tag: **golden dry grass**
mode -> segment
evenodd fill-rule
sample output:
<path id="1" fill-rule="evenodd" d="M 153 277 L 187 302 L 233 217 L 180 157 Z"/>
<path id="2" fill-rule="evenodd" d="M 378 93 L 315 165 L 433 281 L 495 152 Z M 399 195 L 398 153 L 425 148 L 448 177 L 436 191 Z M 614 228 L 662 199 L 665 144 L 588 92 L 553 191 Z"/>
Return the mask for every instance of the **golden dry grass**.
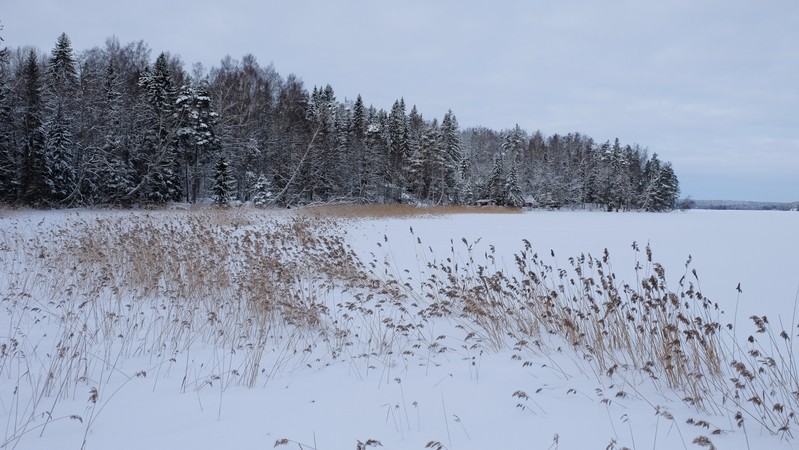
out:
<path id="1" fill-rule="evenodd" d="M 340 205 L 329 205 L 311 206 L 300 209 L 301 214 L 318 218 L 396 218 L 426 216 L 437 216 L 461 214 L 514 214 L 521 213 L 523 209 L 491 206 L 485 207 L 454 205 L 426 207 L 399 204 L 389 205 L 379 205 L 344 204 Z"/>
<path id="2" fill-rule="evenodd" d="M 488 207 L 417 207 L 406 205 L 326 205 L 290 210 L 203 207 L 118 214 L 76 214 L 27 238 L 12 220 L 10 230 L 0 230 L 0 267 L 13 268 L 0 287 L 0 306 L 20 317 L 10 338 L 24 346 L 17 352 L 0 350 L 0 378 L 11 379 L 12 358 L 41 357 L 35 336 L 44 310 L 58 318 L 58 346 L 84 351 L 47 354 L 46 374 L 30 371 L 16 385 L 37 401 L 55 395 L 56 402 L 74 396 L 92 380 L 89 372 L 141 354 L 152 355 L 154 368 L 171 366 L 200 342 L 236 351 L 237 370 L 228 370 L 212 361 L 183 366 L 184 375 L 192 371 L 195 388 L 216 376 L 227 385 L 255 386 L 258 380 L 292 368 L 326 364 L 342 355 L 363 355 L 393 366 L 395 356 L 412 357 L 417 347 L 436 354 L 454 351 L 421 331 L 440 318 L 457 324 L 472 351 L 511 349 L 523 368 L 535 359 L 571 348 L 583 363 L 583 372 L 625 387 L 648 382 L 664 396 L 675 395 L 700 412 L 734 415 L 739 428 L 750 419 L 772 434 L 786 435 L 799 424 L 798 372 L 790 333 L 771 327 L 766 317 L 752 317 L 758 331 L 744 343 L 735 342 L 731 324 L 725 327 L 718 306 L 699 292 L 698 276 L 686 261 L 684 275 L 676 286 L 668 287 L 664 268 L 653 260 L 651 248 L 632 244 L 636 255 L 636 284 L 619 281 L 611 269 L 609 251 L 598 258 L 582 254 L 560 268 L 554 258 L 540 257 L 528 240 L 515 255 L 515 267 L 497 263 L 493 246 L 465 240 L 452 244 L 453 259 L 435 260 L 417 236 L 419 265 L 427 269 L 419 284 L 406 282 L 408 271 L 392 265 L 392 255 L 362 261 L 339 231 L 346 220 L 473 214 L 519 213 L 519 209 Z M 38 415 L 17 419 L 20 430 L 50 413 L 37 410 Z M 22 435 L 13 433 L 5 442 L 14 442 Z M 615 397 L 624 398 L 629 393 L 619 389 Z"/>

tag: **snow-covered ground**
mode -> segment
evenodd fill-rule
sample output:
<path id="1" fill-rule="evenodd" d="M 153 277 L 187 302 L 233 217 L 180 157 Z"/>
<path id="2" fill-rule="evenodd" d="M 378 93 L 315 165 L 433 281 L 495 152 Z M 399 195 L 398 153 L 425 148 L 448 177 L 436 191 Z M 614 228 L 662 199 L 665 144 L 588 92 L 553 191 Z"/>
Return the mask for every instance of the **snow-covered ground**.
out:
<path id="1" fill-rule="evenodd" d="M 428 281 L 446 276 L 441 267 L 478 267 L 513 274 L 525 239 L 545 264 L 571 273 L 569 258 L 589 253 L 600 260 L 606 248 L 616 281 L 636 284 L 646 263 L 646 244 L 665 269 L 669 288 L 677 293 L 684 274 L 720 309 L 712 314 L 723 324 L 736 322 L 734 339 L 742 342 L 756 330 L 750 315 L 766 316 L 777 331 L 793 329 L 799 279 L 799 214 L 784 212 L 694 211 L 665 214 L 580 212 L 532 212 L 521 214 L 479 214 L 304 222 L 327 238 L 314 241 L 289 213 L 246 211 L 213 218 L 216 212 L 165 211 L 137 212 L 80 211 L 56 212 L 0 211 L 0 350 L 0 445 L 21 449 L 300 448 L 304 449 L 413 448 L 472 449 L 700 448 L 703 436 L 722 449 L 793 448 L 796 424 L 774 436 L 750 416 L 739 426 L 730 399 L 697 409 L 682 400 L 684 392 L 657 383 L 633 369 L 601 374 L 585 350 L 571 347 L 561 336 L 544 334 L 539 350 L 513 336 L 492 336 L 453 314 L 422 314 L 423 302 L 438 303 L 437 285 Z M 351 274 L 345 258 L 315 273 L 324 258 L 341 258 L 349 245 L 364 265 L 365 279 Z M 275 305 L 284 297 L 305 305 L 301 312 L 285 304 L 265 318 L 240 303 Z M 203 245 L 215 247 L 208 260 L 186 262 L 174 253 L 203 252 Z M 218 290 L 196 292 L 191 285 L 199 270 L 205 273 L 196 283 L 220 284 Z M 770 343 L 788 361 L 796 356 L 792 346 Z M 148 267 L 130 270 L 135 254 L 147 259 Z M 287 238 L 263 234 L 265 229 L 297 234 Z M 798 390 L 794 371 L 788 371 L 789 392 Z M 194 244 L 190 236 L 203 233 L 215 238 Z M 151 274 L 154 280 L 137 280 L 136 273 Z M 112 245 L 131 245 L 127 252 L 118 252 Z M 148 229 L 148 240 L 135 237 L 143 229 Z M 341 278 L 363 282 L 348 285 Z"/>

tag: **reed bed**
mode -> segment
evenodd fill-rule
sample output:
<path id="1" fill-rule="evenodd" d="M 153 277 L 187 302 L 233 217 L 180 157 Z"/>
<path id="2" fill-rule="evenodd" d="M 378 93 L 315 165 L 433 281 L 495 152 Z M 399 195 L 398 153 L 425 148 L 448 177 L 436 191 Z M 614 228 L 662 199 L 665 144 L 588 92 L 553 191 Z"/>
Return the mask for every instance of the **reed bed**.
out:
<path id="1" fill-rule="evenodd" d="M 745 432 L 748 421 L 780 437 L 790 438 L 799 424 L 799 377 L 793 345 L 794 327 L 774 327 L 767 317 L 752 316 L 752 334 L 733 329 L 714 302 L 701 293 L 698 274 L 687 260 L 678 283 L 670 287 L 665 268 L 656 262 L 651 249 L 634 243 L 636 280 L 622 281 L 613 272 L 610 254 L 572 256 L 562 268 L 553 250 L 543 254 L 524 240 L 511 268 L 498 265 L 492 245 L 453 239 L 448 255 L 436 255 L 417 237 L 417 259 L 427 275 L 419 280 L 393 265 L 391 255 L 366 262 L 353 251 L 342 232 L 342 220 L 488 212 L 492 209 L 334 206 L 307 208 L 298 213 L 275 214 L 254 209 L 201 209 L 77 215 L 56 225 L 41 223 L 31 231 L 18 222 L 0 232 L 0 262 L 6 275 L 0 282 L 0 306 L 8 313 L 7 328 L 0 331 L 0 396 L 11 414 L 0 447 L 15 448 L 29 434 L 42 433 L 53 420 L 70 420 L 82 422 L 87 430 L 118 389 L 131 379 L 146 378 L 156 385 L 161 379 L 179 377 L 183 391 L 264 385 L 277 375 L 303 367 L 348 364 L 357 375 L 380 370 L 382 383 L 396 382 L 391 370 L 413 363 L 427 364 L 451 353 L 471 362 L 480 351 L 510 351 L 522 368 L 555 353 L 569 352 L 584 375 L 606 388 L 613 387 L 615 397 L 636 396 L 649 403 L 658 414 L 668 415 L 640 386 L 651 386 L 658 395 L 681 400 L 700 414 L 727 418 Z M 57 416 L 58 403 L 77 398 L 88 389 L 92 393 L 84 413 Z M 733 431 L 710 426 L 707 420 L 690 418 L 689 424 L 705 428 L 710 435 Z M 432 332 L 440 322 L 455 324 L 442 335 Z M 521 388 L 513 395 L 523 401 L 527 396 Z M 448 340 L 457 340 L 461 346 L 447 346 Z"/>
<path id="2" fill-rule="evenodd" d="M 385 205 L 339 204 L 335 205 L 328 205 L 308 206 L 300 209 L 301 213 L 310 217 L 319 218 L 377 219 L 386 218 L 403 218 L 425 216 L 437 216 L 463 214 L 517 214 L 524 211 L 520 208 L 512 208 L 492 206 L 475 206 L 453 205 L 429 206 L 420 206 L 403 204 Z"/>

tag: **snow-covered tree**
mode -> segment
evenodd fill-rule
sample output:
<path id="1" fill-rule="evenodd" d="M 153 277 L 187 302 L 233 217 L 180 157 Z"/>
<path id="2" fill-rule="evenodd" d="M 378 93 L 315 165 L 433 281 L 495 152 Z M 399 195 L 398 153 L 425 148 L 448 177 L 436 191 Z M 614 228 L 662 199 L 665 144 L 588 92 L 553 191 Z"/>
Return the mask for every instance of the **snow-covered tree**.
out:
<path id="1" fill-rule="evenodd" d="M 14 123 L 11 105 L 11 92 L 8 81 L 9 77 L 8 56 L 8 49 L 3 47 L 0 51 L 0 203 L 12 203 L 16 201 L 18 193 L 18 183 L 16 171 L 17 167 L 13 139 Z"/>
<path id="2" fill-rule="evenodd" d="M 312 95 L 309 114 L 311 118 L 315 136 L 308 162 L 308 178 L 306 183 L 314 201 L 326 201 L 337 195 L 340 191 L 343 183 L 341 176 L 341 162 L 343 158 L 339 153 L 338 137 L 339 115 L 334 89 L 329 84 L 322 88 L 314 88 Z"/>
<path id="3" fill-rule="evenodd" d="M 354 197 L 362 197 L 367 185 L 366 135 L 367 130 L 366 117 L 366 110 L 361 95 L 358 95 L 352 107 L 352 112 L 347 118 L 348 122 L 347 129 L 347 158 L 349 169 L 349 175 L 346 180 L 348 186 L 347 191 Z"/>
<path id="4" fill-rule="evenodd" d="M 36 50 L 30 50 L 21 73 L 22 119 L 21 127 L 22 137 L 22 149 L 20 173 L 20 192 L 23 203 L 35 206 L 44 206 L 49 204 L 51 199 L 50 180 L 46 154 L 46 141 L 43 124 L 44 106 L 42 96 L 42 79 Z"/>
<path id="5" fill-rule="evenodd" d="M 212 189 L 212 197 L 215 204 L 220 205 L 225 205 L 229 204 L 235 191 L 235 181 L 232 175 L 227 161 L 224 157 L 220 157 L 215 167 L 214 182 Z"/>
<path id="6" fill-rule="evenodd" d="M 71 42 L 66 33 L 62 33 L 58 38 L 55 46 L 52 51 L 51 57 L 49 61 L 47 76 L 48 78 L 48 86 L 55 95 L 66 95 L 72 93 L 77 87 L 77 75 Z"/>
<path id="7" fill-rule="evenodd" d="M 274 203 L 274 193 L 270 181 L 262 174 L 260 174 L 257 179 L 252 189 L 252 201 L 253 205 L 262 207 L 264 206 L 268 206 Z"/>
<path id="8" fill-rule="evenodd" d="M 50 120 L 46 125 L 46 160 L 49 176 L 48 181 L 52 203 L 63 204 L 69 201 L 71 196 L 75 193 L 76 183 L 76 176 L 73 164 L 75 156 L 74 152 L 75 144 L 69 126 L 69 122 L 66 118 L 63 111 L 64 107 L 59 105 Z"/>
<path id="9" fill-rule="evenodd" d="M 99 191 L 99 201 L 105 203 L 121 206 L 129 204 L 134 187 L 134 172 L 130 162 L 129 150 L 125 144 L 129 138 L 125 136 L 124 115 L 124 108 L 118 75 L 114 61 L 110 60 L 107 64 L 104 75 L 102 104 L 100 110 L 100 115 L 102 122 L 101 132 L 102 145 L 96 157 L 96 178 L 86 177 L 83 184 L 90 183 L 89 189 L 93 188 Z"/>
<path id="10" fill-rule="evenodd" d="M 179 58 L 163 53 L 150 65 L 150 49 L 142 42 L 121 45 L 115 38 L 76 57 L 66 34 L 61 34 L 48 57 L 18 51 L 2 69 L 0 81 L 0 201 L 41 205 L 101 203 L 121 205 L 179 200 L 193 202 L 212 193 L 215 161 L 224 156 L 236 185 L 235 198 L 251 201 L 258 180 L 269 182 L 272 202 L 288 204 L 346 198 L 370 202 L 400 202 L 410 197 L 433 203 L 469 203 L 482 199 L 514 205 L 529 196 L 551 206 L 590 203 L 612 210 L 635 208 L 655 210 L 670 209 L 679 186 L 671 165 L 650 162 L 637 145 L 623 146 L 618 139 L 599 145 L 580 133 L 545 137 L 539 130 L 530 136 L 518 124 L 502 133 L 482 127 L 461 131 L 451 110 L 439 121 L 426 122 L 415 105 L 407 115 L 404 98 L 397 99 L 388 111 L 365 105 L 361 95 L 354 101 L 338 101 L 330 84 L 307 92 L 298 76 L 281 77 L 272 67 L 260 67 L 251 54 L 238 61 L 228 57 L 207 75 L 198 67 L 189 78 Z"/>
<path id="11" fill-rule="evenodd" d="M 671 162 L 666 162 L 661 169 L 659 180 L 660 194 L 660 211 L 672 210 L 674 208 L 680 193 L 678 180 L 673 170 Z"/>
<path id="12" fill-rule="evenodd" d="M 526 134 L 517 123 L 514 128 L 503 133 L 503 139 L 501 147 L 506 157 L 512 164 L 516 164 L 520 162 L 525 150 L 527 138 Z"/>
<path id="13" fill-rule="evenodd" d="M 214 111 L 209 93 L 207 80 L 202 80 L 195 85 L 185 85 L 178 94 L 175 104 L 176 134 L 177 144 L 179 148 L 183 196 L 187 202 L 196 202 L 208 173 L 208 166 L 220 146 L 220 141 L 215 131 L 219 115 Z"/>
<path id="14" fill-rule="evenodd" d="M 141 94 L 137 119 L 142 141 L 134 158 L 138 196 L 144 201 L 158 203 L 179 199 L 180 176 L 175 151 L 175 130 L 173 113 L 175 102 L 175 93 L 166 54 L 161 53 L 152 69 L 146 68 L 138 80 Z"/>
<path id="15" fill-rule="evenodd" d="M 489 200 L 498 205 L 503 205 L 505 202 L 505 180 L 503 158 L 501 152 L 494 155 L 492 168 L 487 181 L 486 186 L 485 199 Z"/>
<path id="16" fill-rule="evenodd" d="M 388 116 L 385 111 L 370 107 L 367 111 L 367 119 L 364 156 L 364 175 L 362 193 L 361 197 L 370 202 L 386 203 L 388 195 L 388 172 L 389 171 L 387 129 Z"/>
<path id="17" fill-rule="evenodd" d="M 518 182 L 517 173 L 515 165 L 512 165 L 508 173 L 508 175 L 504 190 L 505 191 L 504 198 L 504 205 L 512 207 L 520 207 L 524 205 L 524 199 Z"/>
<path id="18" fill-rule="evenodd" d="M 642 209 L 648 211 L 666 211 L 674 208 L 679 195 L 679 183 L 670 163 L 661 163 L 656 152 L 650 160 L 646 163 L 643 176 L 644 184 L 641 196 L 640 204 Z"/>
<path id="19" fill-rule="evenodd" d="M 393 191 L 392 197 L 398 199 L 401 191 L 403 191 L 407 182 L 407 166 L 411 156 L 409 137 L 408 119 L 405 110 L 406 106 L 403 98 L 395 101 L 388 117 L 388 127 L 387 131 L 388 147 L 388 164 L 389 162 L 388 174 L 389 182 Z"/>
<path id="20" fill-rule="evenodd" d="M 424 200 L 431 200 L 437 203 L 445 199 L 447 191 L 446 180 L 446 155 L 440 144 L 440 130 L 437 120 L 434 119 L 423 134 L 416 153 L 412 158 L 413 190 L 417 197 Z"/>
<path id="21" fill-rule="evenodd" d="M 440 135 L 440 151 L 442 155 L 444 191 L 450 202 L 458 203 L 461 200 L 458 198 L 459 186 L 463 179 L 458 176 L 461 168 L 461 161 L 463 157 L 462 151 L 462 147 L 457 119 L 450 109 L 442 119 Z"/>

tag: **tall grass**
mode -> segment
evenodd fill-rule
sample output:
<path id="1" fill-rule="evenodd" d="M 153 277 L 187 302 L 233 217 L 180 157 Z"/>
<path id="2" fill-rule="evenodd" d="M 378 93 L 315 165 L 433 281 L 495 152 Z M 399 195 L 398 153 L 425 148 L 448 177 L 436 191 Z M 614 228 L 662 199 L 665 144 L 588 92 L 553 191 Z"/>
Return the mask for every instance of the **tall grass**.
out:
<path id="1" fill-rule="evenodd" d="M 381 208 L 323 207 L 283 214 L 246 209 L 204 209 L 75 215 L 53 225 L 44 220 L 31 230 L 22 222 L 4 218 L 11 226 L 0 231 L 0 263 L 6 276 L 0 279 L 0 306 L 8 313 L 0 336 L 0 397 L 9 412 L 1 447 L 16 448 L 28 435 L 43 433 L 52 421 L 69 419 L 88 429 L 104 407 L 127 382 L 145 379 L 154 386 L 166 379 L 179 379 L 183 391 L 258 386 L 287 371 L 341 361 L 358 377 L 378 370 L 382 384 L 401 383 L 395 373 L 411 363 L 430 364 L 440 355 L 455 353 L 473 364 L 473 376 L 480 377 L 475 355 L 485 351 L 511 351 L 521 365 L 568 350 L 581 371 L 603 386 L 615 386 L 617 397 L 635 395 L 665 414 L 640 386 L 646 383 L 662 396 L 679 399 L 700 412 L 728 417 L 744 431 L 749 420 L 771 433 L 790 437 L 798 423 L 799 387 L 791 330 L 774 329 L 766 317 L 754 317 L 751 337 L 726 324 L 716 304 L 700 293 L 699 278 L 688 259 L 674 287 L 648 247 L 631 246 L 637 257 L 635 281 L 624 282 L 614 275 L 609 254 L 572 256 L 562 268 L 552 250 L 542 257 L 528 241 L 521 242 L 512 267 L 498 265 L 493 246 L 453 240 L 448 255 L 434 255 L 418 236 L 417 261 L 427 275 L 417 280 L 407 268 L 396 267 L 389 249 L 385 259 L 362 260 L 350 247 L 341 231 L 341 219 L 411 216 L 431 211 L 396 207 Z M 58 415 L 60 401 L 79 399 L 89 393 L 87 408 L 80 414 Z M 440 335 L 436 323 L 455 323 Z M 434 209 L 436 215 L 467 211 Z M 377 244 L 390 248 L 389 236 Z"/>
<path id="2" fill-rule="evenodd" d="M 725 321 L 718 305 L 701 293 L 698 274 L 688 257 L 676 287 L 669 286 L 665 268 L 654 260 L 652 251 L 647 245 L 643 250 L 634 242 L 631 249 L 636 253 L 635 282 L 626 282 L 615 277 L 607 248 L 599 258 L 588 254 L 568 258 L 569 265 L 561 268 L 553 250 L 544 258 L 525 240 L 512 268 L 499 265 L 490 244 L 483 249 L 463 238 L 459 244 L 452 241 L 448 258 L 430 256 L 425 266 L 430 274 L 418 288 L 408 286 L 408 296 L 425 305 L 421 312 L 422 317 L 447 317 L 459 320 L 468 338 L 477 339 L 493 350 L 511 349 L 524 366 L 530 363 L 523 355 L 546 356 L 571 347 L 585 374 L 603 384 L 617 387 L 616 397 L 627 397 L 629 389 L 657 409 L 657 400 L 643 397 L 638 387 L 645 382 L 663 396 L 680 400 L 698 412 L 726 416 L 740 428 L 750 419 L 769 433 L 791 438 L 799 422 L 799 382 L 795 351 L 792 344 L 794 323 L 774 329 L 766 317 L 751 316 L 755 331 L 742 342 L 737 342 L 733 324 Z M 418 238 L 419 254 L 425 254 L 424 243 Z"/>
<path id="3" fill-rule="evenodd" d="M 323 205 L 306 207 L 301 209 L 301 214 L 316 218 L 339 218 L 360 219 L 367 218 L 371 219 L 450 215 L 461 214 L 515 214 L 523 212 L 521 208 L 511 208 L 492 206 L 479 207 L 475 206 L 452 205 L 432 206 L 419 206 L 403 204 L 385 205 L 336 204 L 338 205 Z"/>

